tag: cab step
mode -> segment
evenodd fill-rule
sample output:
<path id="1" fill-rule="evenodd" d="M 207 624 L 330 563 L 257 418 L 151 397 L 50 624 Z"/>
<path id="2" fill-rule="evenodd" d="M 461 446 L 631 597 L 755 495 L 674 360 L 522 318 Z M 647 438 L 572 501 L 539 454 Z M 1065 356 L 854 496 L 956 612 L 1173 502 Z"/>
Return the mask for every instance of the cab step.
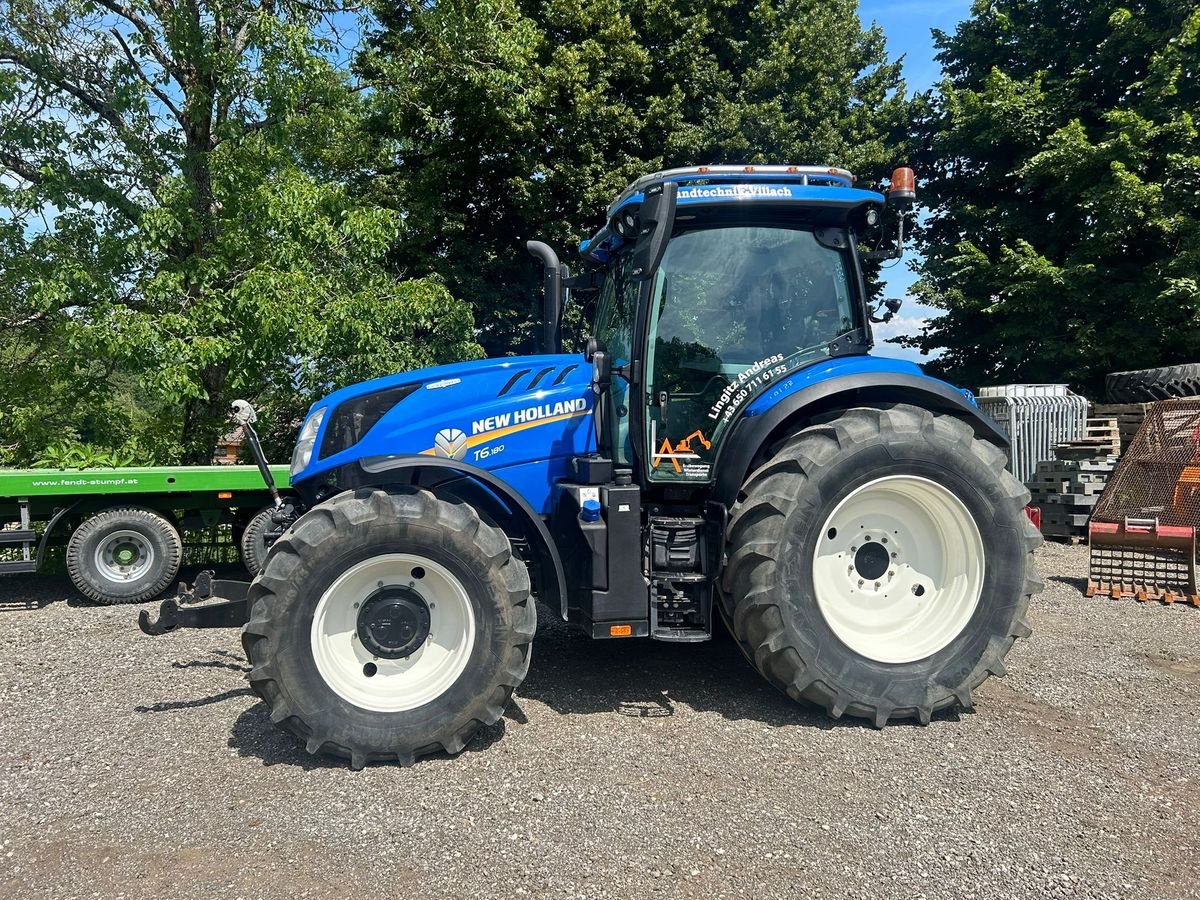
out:
<path id="1" fill-rule="evenodd" d="M 36 572 L 38 568 L 38 564 L 36 560 L 5 560 L 0 562 L 0 574 L 8 574 L 31 573 Z"/>
<path id="2" fill-rule="evenodd" d="M 651 636 L 654 640 L 670 642 L 694 643 L 707 641 L 711 639 L 711 634 L 703 629 L 689 628 L 673 628 L 659 626 L 652 631 Z"/>

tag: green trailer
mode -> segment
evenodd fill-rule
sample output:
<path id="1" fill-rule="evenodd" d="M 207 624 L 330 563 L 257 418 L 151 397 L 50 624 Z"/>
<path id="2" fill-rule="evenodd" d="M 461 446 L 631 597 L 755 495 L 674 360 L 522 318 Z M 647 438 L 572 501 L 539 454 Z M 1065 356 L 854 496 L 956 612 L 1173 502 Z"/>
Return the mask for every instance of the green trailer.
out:
<path id="1" fill-rule="evenodd" d="M 175 581 L 183 556 L 182 533 L 225 523 L 231 525 L 244 562 L 253 574 L 266 554 L 261 534 L 269 525 L 275 502 L 258 466 L 178 466 L 75 470 L 67 469 L 0 469 L 0 573 L 37 572 L 50 546 L 65 546 L 66 570 L 78 591 L 99 603 L 138 602 L 156 597 Z M 289 473 L 287 466 L 270 466 L 271 475 L 286 496 Z"/>

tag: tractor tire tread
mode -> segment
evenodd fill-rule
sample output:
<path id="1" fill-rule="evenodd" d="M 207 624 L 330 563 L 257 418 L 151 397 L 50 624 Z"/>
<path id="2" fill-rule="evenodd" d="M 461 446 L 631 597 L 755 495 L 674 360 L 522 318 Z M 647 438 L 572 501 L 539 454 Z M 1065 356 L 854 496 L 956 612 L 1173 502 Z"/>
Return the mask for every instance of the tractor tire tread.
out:
<path id="1" fill-rule="evenodd" d="M 533 637 L 536 631 L 536 610 L 526 566 L 513 552 L 505 534 L 483 522 L 476 511 L 467 504 L 446 502 L 427 490 L 398 494 L 367 488 L 342 493 L 302 517 L 272 547 L 271 564 L 254 581 L 247 596 L 253 612 L 242 633 L 243 647 L 252 666 L 249 676 L 251 688 L 272 709 L 272 720 L 304 742 L 309 753 L 337 756 L 349 760 L 351 769 L 357 770 L 372 762 L 392 761 L 407 767 L 423 756 L 436 752 L 460 753 L 479 729 L 495 724 L 502 717 L 514 692 L 528 674 Z M 269 643 L 280 603 L 277 592 L 286 580 L 289 562 L 299 563 L 300 548 L 317 551 L 323 542 L 351 523 L 393 514 L 417 522 L 435 521 L 468 537 L 483 557 L 499 570 L 509 594 L 507 598 L 513 612 L 512 632 L 517 638 L 490 694 L 478 704 L 471 719 L 457 729 L 419 747 L 394 748 L 386 752 L 362 750 L 337 743 L 328 736 L 328 725 L 318 717 L 304 718 L 291 710 L 269 666 Z"/>
<path id="2" fill-rule="evenodd" d="M 833 422 L 804 429 L 774 447 L 775 455 L 750 475 L 731 514 L 727 532 L 730 551 L 719 593 L 721 611 L 744 655 L 772 685 L 795 700 L 814 703 L 836 719 L 848 714 L 866 719 L 877 728 L 891 720 L 908 718 L 927 723 L 933 713 L 953 707 L 966 707 L 972 701 L 972 691 L 990 675 L 1004 675 L 1003 659 L 1016 639 L 1030 634 L 1025 618 L 1032 595 L 1043 588 L 1033 564 L 1033 552 L 1041 543 L 1041 536 L 1022 512 L 1031 494 L 1005 467 L 1005 453 L 976 437 L 971 427 L 960 420 L 902 404 L 886 408 L 858 408 L 842 412 Z M 955 684 L 931 683 L 922 703 L 893 703 L 886 690 L 874 705 L 856 701 L 822 678 L 815 664 L 821 651 L 810 635 L 786 629 L 770 576 L 778 560 L 766 548 L 780 547 L 785 510 L 777 499 L 802 492 L 813 460 L 827 459 L 862 442 L 920 432 L 927 439 L 969 451 L 988 467 L 1002 484 L 1011 514 L 1024 519 L 1027 576 L 1022 594 L 1013 610 L 1007 636 L 993 638 L 975 667 Z M 738 598 L 730 612 L 730 598 Z"/>
<path id="3" fill-rule="evenodd" d="M 1105 377 L 1106 399 L 1112 403 L 1127 403 L 1148 402 L 1200 395 L 1200 363 L 1184 364 L 1110 373 Z"/>

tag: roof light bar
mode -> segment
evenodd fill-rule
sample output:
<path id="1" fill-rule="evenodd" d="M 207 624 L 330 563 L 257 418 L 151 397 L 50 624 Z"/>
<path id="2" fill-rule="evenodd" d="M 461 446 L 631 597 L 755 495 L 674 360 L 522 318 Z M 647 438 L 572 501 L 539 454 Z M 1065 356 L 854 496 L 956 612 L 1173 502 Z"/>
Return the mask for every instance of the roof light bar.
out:
<path id="1" fill-rule="evenodd" d="M 627 187 L 608 208 L 607 214 L 610 218 L 617 208 L 632 196 L 642 192 L 651 185 L 668 181 L 683 182 L 694 180 L 737 180 L 748 175 L 765 180 L 789 182 L 795 182 L 805 185 L 814 183 L 846 187 L 853 187 L 856 177 L 846 169 L 816 166 L 774 165 L 706 165 L 665 170 L 648 175 L 638 179 Z"/>

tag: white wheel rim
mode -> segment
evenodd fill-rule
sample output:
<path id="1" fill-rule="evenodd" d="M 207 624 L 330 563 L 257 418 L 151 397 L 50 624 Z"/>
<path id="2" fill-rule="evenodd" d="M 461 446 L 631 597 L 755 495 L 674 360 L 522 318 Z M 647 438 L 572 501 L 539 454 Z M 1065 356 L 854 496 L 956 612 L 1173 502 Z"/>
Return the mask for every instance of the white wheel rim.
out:
<path id="1" fill-rule="evenodd" d="M 311 628 L 311 648 L 318 671 L 328 686 L 343 699 L 359 707 L 378 712 L 397 712 L 421 707 L 445 693 L 464 671 L 475 642 L 475 617 L 465 586 L 446 567 L 428 558 L 406 553 L 389 553 L 365 559 L 343 572 L 322 595 L 315 610 Z M 405 586 L 418 593 L 429 607 L 429 636 L 409 657 L 397 659 L 378 658 L 362 645 L 357 629 L 359 606 L 382 587 Z M 367 675 L 368 666 L 374 666 L 374 674 Z"/>
<path id="2" fill-rule="evenodd" d="M 128 529 L 122 529 L 109 534 L 98 543 L 94 555 L 95 568 L 103 578 L 114 583 L 123 584 L 138 580 L 147 574 L 155 563 L 155 555 L 154 548 L 144 534 Z"/>
<path id="3" fill-rule="evenodd" d="M 881 663 L 898 664 L 924 659 L 945 648 L 963 631 L 979 604 L 984 578 L 984 552 L 980 530 L 962 501 L 943 486 L 923 477 L 900 475 L 881 478 L 861 486 L 844 498 L 828 517 L 818 537 L 813 564 L 815 594 L 820 611 L 834 634 L 854 652 Z"/>

